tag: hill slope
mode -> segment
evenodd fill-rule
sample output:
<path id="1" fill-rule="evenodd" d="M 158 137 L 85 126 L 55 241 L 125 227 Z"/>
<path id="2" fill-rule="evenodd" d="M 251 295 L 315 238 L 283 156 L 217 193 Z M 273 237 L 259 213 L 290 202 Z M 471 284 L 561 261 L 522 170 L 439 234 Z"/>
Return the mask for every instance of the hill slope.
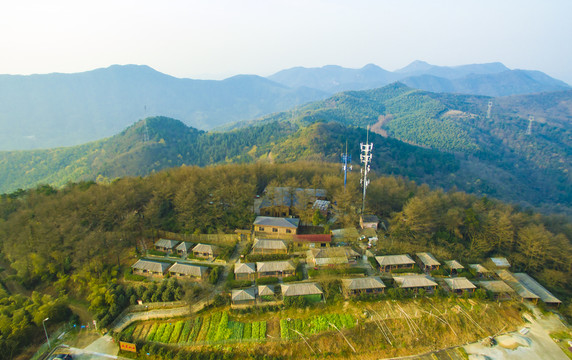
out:
<path id="1" fill-rule="evenodd" d="M 188 125 L 201 129 L 208 129 L 228 122 L 248 119 L 289 108 L 295 105 L 325 97 L 325 93 L 307 88 L 291 89 L 262 77 L 241 75 L 220 81 L 181 79 L 162 74 L 146 66 L 125 65 L 73 74 L 56 74 L 21 76 L 0 75 L 0 150 L 47 148 L 80 144 L 116 134 L 147 114 L 176 117 Z"/>

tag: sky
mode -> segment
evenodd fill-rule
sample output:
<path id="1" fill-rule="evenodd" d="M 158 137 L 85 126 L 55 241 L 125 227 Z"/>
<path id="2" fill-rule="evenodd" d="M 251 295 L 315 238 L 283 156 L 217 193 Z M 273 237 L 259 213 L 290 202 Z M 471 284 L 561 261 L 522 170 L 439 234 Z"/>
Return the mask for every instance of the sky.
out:
<path id="1" fill-rule="evenodd" d="M 415 60 L 423 60 L 432 64 L 449 66 L 500 61 L 510 68 L 537 70 L 572 84 L 572 0 L 305 0 L 301 1 L 207 0 L 202 1 L 186 0 L 20 0 L 1 2 L 0 7 L 0 74 L 69 73 L 85 71 L 117 64 L 145 64 L 171 76 L 210 79 L 220 79 L 239 74 L 253 74 L 267 76 L 284 69 L 298 66 L 319 67 L 332 64 L 356 69 L 371 63 L 392 71 L 405 66 Z"/>

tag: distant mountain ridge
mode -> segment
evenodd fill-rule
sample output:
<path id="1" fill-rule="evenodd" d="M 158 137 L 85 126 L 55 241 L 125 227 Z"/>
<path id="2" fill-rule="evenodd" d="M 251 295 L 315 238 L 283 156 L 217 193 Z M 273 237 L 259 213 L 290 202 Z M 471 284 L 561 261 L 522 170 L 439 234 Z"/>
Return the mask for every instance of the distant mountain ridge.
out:
<path id="1" fill-rule="evenodd" d="M 450 67 L 433 65 L 417 60 L 406 66 L 393 72 L 387 71 L 374 64 L 369 64 L 360 69 L 352 69 L 329 65 L 319 68 L 309 68 L 297 67 L 280 71 L 267 78 L 290 87 L 296 87 L 305 86 L 332 93 L 349 90 L 363 90 L 381 87 L 393 82 L 399 81 L 411 87 L 434 92 L 445 92 L 492 96 L 503 96 L 551 91 L 557 91 L 570 89 L 569 85 L 538 71 L 520 70 L 512 70 L 499 62 L 454 66 Z"/>
<path id="2" fill-rule="evenodd" d="M 332 65 L 319 68 L 295 68 L 282 71 L 267 78 L 253 75 L 239 75 L 220 81 L 175 78 L 143 65 L 117 65 L 76 74 L 12 75 L 0 75 L 0 150 L 16 150 L 61 147 L 81 144 L 114 135 L 140 119 L 150 116 L 165 116 L 179 119 L 189 126 L 203 130 L 208 130 L 232 123 L 261 117 L 325 98 L 337 92 L 351 90 L 368 90 L 382 87 L 399 80 L 408 86 L 434 92 L 445 92 L 497 96 L 571 89 L 568 85 L 541 72 L 508 69 L 500 63 L 466 65 L 451 67 L 436 66 L 417 61 L 399 70 L 391 73 L 371 63 L 360 69 L 349 69 Z"/>
<path id="3" fill-rule="evenodd" d="M 18 75 L 0 75 L 0 150 L 47 148 L 80 144 L 116 134 L 137 120 L 152 115 L 163 115 L 177 118 L 196 128 L 206 130 L 228 122 L 250 119 L 266 114 L 287 109 L 299 104 L 326 97 L 327 93 L 307 88 L 292 89 L 262 77 L 253 75 L 239 75 L 221 81 L 182 79 L 163 74 L 147 66 L 135 65 L 114 65 L 107 68 L 72 74 L 53 74 L 22 76 Z"/>

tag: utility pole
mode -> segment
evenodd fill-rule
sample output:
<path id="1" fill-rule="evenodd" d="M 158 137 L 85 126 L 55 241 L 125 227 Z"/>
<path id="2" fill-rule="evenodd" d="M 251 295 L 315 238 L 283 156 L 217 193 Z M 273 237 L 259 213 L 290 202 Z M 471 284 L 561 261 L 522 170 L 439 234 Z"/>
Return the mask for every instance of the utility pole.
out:
<path id="1" fill-rule="evenodd" d="M 360 157 L 360 161 L 364 164 L 361 170 L 362 178 L 360 182 L 363 188 L 362 210 L 362 214 L 364 214 L 365 210 L 366 189 L 370 182 L 367 177 L 370 170 L 370 164 L 372 157 L 371 152 L 373 148 L 373 143 L 369 143 L 369 124 L 367 130 L 366 144 L 360 143 L 361 152 Z"/>
<path id="2" fill-rule="evenodd" d="M 348 146 L 347 141 L 346 139 L 346 146 L 345 155 L 343 152 L 341 155 L 342 160 L 343 164 L 344 178 L 344 189 L 346 188 L 347 180 L 348 164 L 351 163 L 351 155 L 348 155 L 348 149 L 347 151 Z M 351 165 L 349 168 L 350 172 L 351 170 Z"/>
<path id="3" fill-rule="evenodd" d="M 45 325 L 45 322 L 50 319 L 49 318 L 45 318 L 42 323 L 43 323 L 43 325 L 47 341 L 49 349 L 51 349 L 51 347 L 49 339 Z"/>

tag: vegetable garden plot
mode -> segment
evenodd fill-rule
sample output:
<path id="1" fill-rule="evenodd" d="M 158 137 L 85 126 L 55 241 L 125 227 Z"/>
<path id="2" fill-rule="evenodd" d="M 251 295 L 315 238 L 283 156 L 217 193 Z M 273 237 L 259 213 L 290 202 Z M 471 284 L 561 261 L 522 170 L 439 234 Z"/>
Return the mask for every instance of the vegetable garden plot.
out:
<path id="1" fill-rule="evenodd" d="M 281 338 L 286 339 L 294 339 L 300 337 L 300 333 L 306 335 L 314 334 L 322 332 L 335 330 L 334 326 L 339 329 L 346 328 L 351 328 L 355 327 L 355 318 L 349 314 L 342 314 L 332 313 L 334 314 L 317 315 L 304 320 L 300 319 L 280 319 L 280 330 Z"/>

